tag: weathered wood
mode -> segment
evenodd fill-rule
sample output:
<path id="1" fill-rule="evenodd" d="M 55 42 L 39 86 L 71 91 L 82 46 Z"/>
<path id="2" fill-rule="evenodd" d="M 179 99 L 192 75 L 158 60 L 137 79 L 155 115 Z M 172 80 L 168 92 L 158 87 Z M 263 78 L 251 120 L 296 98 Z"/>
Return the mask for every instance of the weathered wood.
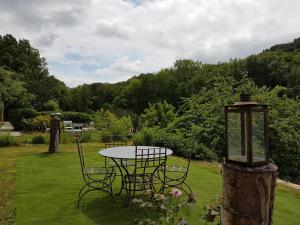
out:
<path id="1" fill-rule="evenodd" d="M 55 152 L 59 150 L 59 146 L 60 132 L 60 121 L 59 117 L 55 116 L 51 118 L 50 123 L 50 137 L 49 152 Z"/>
<path id="2" fill-rule="evenodd" d="M 225 163 L 222 168 L 223 176 L 223 185 L 222 208 L 221 217 L 222 225 L 272 225 L 272 216 L 275 186 L 276 182 L 277 168 L 274 164 L 269 164 L 261 166 L 249 167 L 245 167 L 233 164 Z"/>

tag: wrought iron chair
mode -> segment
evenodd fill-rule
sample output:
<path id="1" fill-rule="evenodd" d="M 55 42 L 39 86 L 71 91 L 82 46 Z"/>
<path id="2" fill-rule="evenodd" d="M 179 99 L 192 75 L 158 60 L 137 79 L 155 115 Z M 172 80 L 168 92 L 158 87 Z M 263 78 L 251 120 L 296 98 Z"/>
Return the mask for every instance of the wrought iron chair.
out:
<path id="1" fill-rule="evenodd" d="M 83 151 L 82 146 L 77 138 L 77 143 L 78 151 L 80 162 L 83 179 L 85 184 L 80 190 L 78 196 L 77 207 L 79 207 L 79 204 L 84 195 L 92 191 L 99 190 L 105 192 L 110 195 L 114 203 L 114 198 L 112 188 L 112 184 L 115 178 L 115 172 L 113 167 L 109 168 L 95 167 L 86 167 L 85 164 Z"/>
<path id="2" fill-rule="evenodd" d="M 105 137 L 103 141 L 104 141 L 105 147 L 106 148 L 122 146 L 126 146 L 127 145 L 127 141 L 126 137 L 125 137 L 121 135 L 113 135 Z M 105 167 L 116 167 L 115 162 L 107 158 L 105 158 Z M 126 160 L 126 163 L 124 159 L 122 164 L 131 165 L 129 162 L 129 161 Z"/>
<path id="3" fill-rule="evenodd" d="M 164 181 L 162 182 L 165 184 L 162 188 L 162 189 L 167 188 L 177 188 L 181 190 L 186 193 L 189 198 L 191 197 L 192 191 L 190 187 L 186 182 L 189 170 L 192 155 L 191 151 L 185 155 L 188 160 L 186 166 L 172 165 L 167 165 L 160 167 L 159 176 L 159 178 Z"/>
<path id="4" fill-rule="evenodd" d="M 161 186 L 162 185 L 162 181 L 158 179 L 155 175 L 156 171 L 161 167 L 163 167 L 166 165 L 167 157 L 166 158 L 167 149 L 158 147 L 146 148 L 141 148 L 136 146 L 135 153 L 134 168 L 132 172 L 127 171 L 127 173 L 124 178 L 124 188 L 126 191 L 125 206 L 129 205 L 129 201 L 135 196 L 136 191 L 145 191 L 150 190 L 156 192 L 155 185 L 157 184 Z"/>
<path id="5" fill-rule="evenodd" d="M 103 140 L 105 145 L 105 149 L 106 148 L 117 146 L 122 146 L 127 145 L 127 138 L 125 136 L 121 135 L 109 135 L 111 136 L 107 136 L 103 138 L 105 140 Z"/>

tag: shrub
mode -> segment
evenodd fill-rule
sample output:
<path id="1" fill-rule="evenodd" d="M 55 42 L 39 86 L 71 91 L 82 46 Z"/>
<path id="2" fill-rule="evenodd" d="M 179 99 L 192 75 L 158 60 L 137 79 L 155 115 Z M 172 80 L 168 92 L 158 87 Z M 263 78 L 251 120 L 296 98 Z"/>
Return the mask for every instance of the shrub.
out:
<path id="1" fill-rule="evenodd" d="M 17 108 L 19 109 L 14 109 L 9 111 L 8 115 L 8 119 L 12 124 L 14 126 L 15 130 L 28 130 L 32 127 L 30 127 L 30 122 L 32 118 L 36 117 L 38 113 L 33 109 L 31 108 Z"/>
<path id="2" fill-rule="evenodd" d="M 63 112 L 62 118 L 64 119 L 62 120 L 69 120 L 76 123 L 91 123 L 89 122 L 93 121 L 93 116 L 91 114 L 79 112 L 73 112 L 69 111 L 71 112 Z"/>
<path id="3" fill-rule="evenodd" d="M 84 131 L 81 136 L 81 142 L 99 142 L 101 139 L 101 133 L 98 131 Z"/>
<path id="4" fill-rule="evenodd" d="M 11 136 L 11 135 L 7 133 L 8 134 L 0 135 L 0 147 L 2 147 L 16 145 L 18 144 L 14 136 Z"/>
<path id="5" fill-rule="evenodd" d="M 44 144 L 46 143 L 46 139 L 45 135 L 39 134 L 37 135 L 32 137 L 31 143 L 34 144 Z"/>
<path id="6" fill-rule="evenodd" d="M 112 133 L 108 130 L 107 129 L 102 131 L 101 130 L 101 134 L 100 137 L 102 142 L 109 142 L 111 139 Z"/>
<path id="7" fill-rule="evenodd" d="M 66 144 L 75 143 L 76 141 L 75 136 L 70 132 L 62 132 L 60 136 L 60 143 L 62 144 Z"/>
<path id="8" fill-rule="evenodd" d="M 44 123 L 49 127 L 50 125 L 50 116 L 48 115 L 40 115 L 36 116 L 31 122 L 31 126 L 32 124 L 33 129 L 38 130 L 42 130 L 44 131 L 46 129 Z"/>
<path id="9" fill-rule="evenodd" d="M 136 145 L 140 145 L 149 146 L 154 145 L 155 134 L 157 131 L 157 129 L 153 128 L 143 128 L 142 130 L 138 132 L 133 135 L 133 143 Z"/>

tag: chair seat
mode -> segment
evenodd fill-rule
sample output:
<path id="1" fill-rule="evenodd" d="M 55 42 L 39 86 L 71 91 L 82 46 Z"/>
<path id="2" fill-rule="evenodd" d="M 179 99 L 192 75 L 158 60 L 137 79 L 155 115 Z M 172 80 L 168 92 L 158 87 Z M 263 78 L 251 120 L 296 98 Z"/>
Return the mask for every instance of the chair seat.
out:
<path id="1" fill-rule="evenodd" d="M 93 167 L 87 167 L 84 169 L 84 173 L 87 175 L 95 175 L 102 174 L 106 175 L 104 174 L 109 174 L 113 172 L 113 169 L 111 168 L 94 167 Z"/>
<path id="2" fill-rule="evenodd" d="M 146 174 L 144 175 L 139 175 L 133 176 L 135 175 L 126 176 L 127 181 L 129 181 L 133 183 L 142 184 L 161 184 L 162 181 L 157 178 L 156 176 L 152 176 L 151 174 Z"/>
<path id="3" fill-rule="evenodd" d="M 162 167 L 162 170 L 164 170 L 165 168 L 166 172 L 174 172 L 183 173 L 187 173 L 188 169 L 188 168 L 180 166 L 170 165 L 168 166 Z"/>
<path id="4" fill-rule="evenodd" d="M 119 159 L 117 159 L 116 162 L 111 160 L 111 161 L 108 162 L 109 165 L 113 167 L 117 166 L 116 163 L 120 166 L 121 166 L 121 160 Z M 122 166 L 129 167 L 127 166 L 131 166 L 135 165 L 127 160 L 123 160 L 122 164 L 124 165 Z"/>

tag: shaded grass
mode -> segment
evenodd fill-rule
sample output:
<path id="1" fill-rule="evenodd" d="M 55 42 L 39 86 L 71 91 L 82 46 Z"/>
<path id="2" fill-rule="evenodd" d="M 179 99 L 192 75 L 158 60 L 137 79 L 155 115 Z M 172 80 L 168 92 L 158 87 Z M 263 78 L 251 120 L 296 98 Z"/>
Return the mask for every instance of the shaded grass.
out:
<path id="1" fill-rule="evenodd" d="M 0 177 L 1 184 L 0 189 L 0 224 L 38 224 L 46 225 L 63 224 L 97 224 L 106 225 L 108 224 L 129 225 L 133 224 L 133 212 L 132 208 L 123 208 L 123 195 L 117 198 L 117 202 L 113 204 L 108 196 L 101 192 L 90 193 L 82 200 L 80 209 L 75 208 L 78 191 L 83 184 L 81 176 L 78 157 L 75 144 L 65 144 L 60 146 L 60 153 L 52 154 L 47 153 L 48 145 L 27 145 L 20 147 L 1 148 L 0 168 L 1 172 Z M 214 164 L 196 161 L 192 161 L 188 181 L 198 198 L 197 206 L 185 208 L 182 212 L 191 225 L 197 225 L 202 224 L 199 219 L 202 212 L 203 206 L 221 193 L 221 183 L 220 168 L 218 164 Z M 279 185 L 277 186 L 274 215 L 274 225 L 291 225 L 300 224 L 300 192 Z M 97 152 L 103 145 L 95 143 L 83 144 L 86 155 L 87 164 L 94 166 L 101 165 L 103 161 Z M 169 163 L 185 165 L 186 161 L 178 157 L 171 157 Z M 115 191 L 117 191 L 119 182 L 116 182 Z"/>

